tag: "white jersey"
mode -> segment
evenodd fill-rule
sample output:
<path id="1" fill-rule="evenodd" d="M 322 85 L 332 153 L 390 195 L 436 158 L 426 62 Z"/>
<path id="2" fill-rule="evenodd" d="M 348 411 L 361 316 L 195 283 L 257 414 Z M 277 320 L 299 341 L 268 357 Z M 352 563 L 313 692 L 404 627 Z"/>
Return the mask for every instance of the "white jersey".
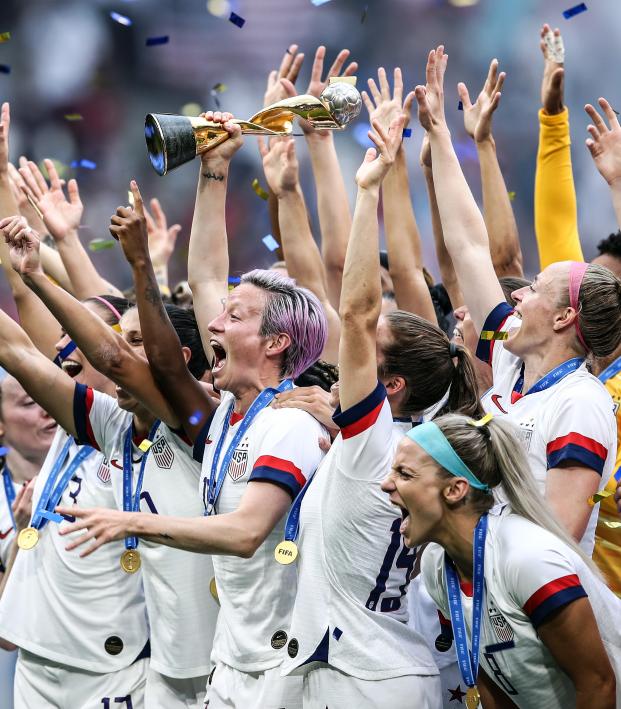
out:
<path id="1" fill-rule="evenodd" d="M 5 489 L 4 480 L 4 474 L 8 472 L 9 478 L 10 474 L 6 465 L 4 469 L 0 469 L 0 574 L 6 570 L 11 547 L 15 533 L 11 511 L 11 506 Z M 14 487 L 15 493 L 17 493 L 17 487 L 11 477 L 11 482 Z"/>
<path id="2" fill-rule="evenodd" d="M 552 377 L 552 384 L 545 389 L 524 394 L 514 391 L 523 371 L 523 361 L 505 349 L 503 341 L 480 340 L 476 355 L 493 366 L 493 386 L 484 399 L 485 410 L 495 415 L 506 415 L 519 427 L 521 440 L 526 450 L 531 469 L 542 496 L 545 492 L 547 471 L 567 462 L 592 469 L 601 476 L 599 490 L 605 487 L 613 471 L 617 447 L 617 433 L 612 398 L 602 383 L 588 372 L 584 364 L 563 378 L 556 380 Z M 484 331 L 503 331 L 520 326 L 521 320 L 513 315 L 511 307 L 502 302 L 489 315 L 483 327 Z M 588 554 L 592 553 L 599 506 L 592 511 L 581 545 Z"/>
<path id="3" fill-rule="evenodd" d="M 213 562 L 221 606 L 214 649 L 217 659 L 242 672 L 259 672 L 278 666 L 281 661 L 296 592 L 296 565 L 283 566 L 275 562 L 274 549 L 283 538 L 285 514 L 250 559 L 226 555 L 213 556 Z M 267 407 L 259 412 L 233 454 L 216 506 L 217 514 L 232 513 L 238 508 L 249 481 L 265 481 L 282 487 L 294 498 L 319 465 L 323 455 L 318 440 L 325 435 L 324 429 L 309 413 L 296 409 L 275 409 Z M 222 432 L 229 409 L 234 399 L 230 392 L 222 392 L 221 402 L 210 421 L 206 423 L 195 444 L 195 458 L 202 461 L 201 493 L 205 502 L 214 453 Z M 220 457 L 219 466 L 243 418 L 233 412 Z"/>
<path id="4" fill-rule="evenodd" d="M 32 550 L 20 550 L 0 602 L 0 636 L 21 648 L 46 659 L 96 673 L 116 672 L 132 664 L 144 649 L 148 639 L 148 627 L 140 572 L 129 576 L 120 569 L 119 559 L 124 549 L 122 541 L 105 545 L 94 554 L 84 558 L 79 557 L 79 550 L 67 551 L 65 547 L 74 535 L 60 537 L 59 529 L 67 525 L 49 521 L 41 531 L 38 544 Z M 94 508 L 116 508 L 108 463 L 100 453 L 93 452 L 77 469 L 65 490 L 59 504 L 65 507 Z M 68 439 L 68 434 L 59 428 L 36 481 L 32 501 L 34 510 L 53 466 Z M 68 460 L 72 460 L 80 449 L 72 440 Z"/>
<path id="5" fill-rule="evenodd" d="M 171 678 L 189 678 L 207 675 L 211 669 L 210 658 L 219 607 L 209 591 L 213 568 L 210 555 L 188 552 L 140 539 L 138 544 L 141 555 L 144 591 L 151 630 L 151 668 Z M 148 453 L 140 499 L 141 512 L 184 517 L 201 517 L 203 509 L 201 497 L 197 492 L 200 476 L 200 465 L 193 460 L 191 446 L 165 425 L 160 423 Z M 121 409 L 114 398 L 80 385 L 76 385 L 74 413 L 76 429 L 81 440 L 103 451 L 111 461 L 112 481 L 119 509 L 123 509 L 123 445 L 128 428 L 132 423 L 133 415 Z M 133 441 L 132 452 L 134 472 L 132 486 L 134 490 L 143 453 Z"/>
<path id="6" fill-rule="evenodd" d="M 407 591 L 417 552 L 405 546 L 399 530 L 403 518 L 379 486 L 390 470 L 396 445 L 411 427 L 411 422 L 394 424 L 384 386 L 379 382 L 374 391 L 362 401 L 343 413 L 338 408 L 334 418 L 341 430 L 306 493 L 301 507 L 298 567 L 298 590 L 291 625 L 288 655 L 283 662 L 283 673 L 305 673 L 313 669 L 315 661 L 321 661 L 351 676 L 365 680 L 379 680 L 408 675 L 438 675 L 438 670 L 423 638 L 407 625 L 408 616 Z"/>
<path id="7" fill-rule="evenodd" d="M 537 628 L 554 612 L 577 599 L 588 596 L 605 647 L 617 677 L 617 704 L 621 698 L 621 631 L 618 620 L 621 616 L 621 602 L 588 568 L 581 558 L 556 536 L 520 516 L 513 515 L 506 506 L 499 514 L 489 513 L 485 552 L 485 593 L 482 620 L 480 663 L 485 672 L 510 698 L 518 707 L 556 709 L 576 706 L 576 697 L 574 687 L 567 674 L 557 665 L 549 651 L 537 635 Z M 422 571 L 426 587 L 442 613 L 450 618 L 444 566 L 444 549 L 431 543 L 423 552 Z M 472 614 L 471 584 L 462 584 L 461 598 L 470 646 Z"/>

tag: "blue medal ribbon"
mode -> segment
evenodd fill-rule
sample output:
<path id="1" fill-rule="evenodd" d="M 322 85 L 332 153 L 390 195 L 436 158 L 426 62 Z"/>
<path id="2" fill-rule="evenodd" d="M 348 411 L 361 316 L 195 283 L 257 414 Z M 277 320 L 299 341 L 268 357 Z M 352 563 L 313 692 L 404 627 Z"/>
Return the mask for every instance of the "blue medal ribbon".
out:
<path id="1" fill-rule="evenodd" d="M 15 488 L 9 468 L 5 465 L 2 471 L 4 489 L 9 511 L 14 529 L 16 528 L 14 514 L 13 515 L 12 505 L 15 500 L 16 496 Z"/>
<path id="2" fill-rule="evenodd" d="M 207 489 L 207 502 L 205 512 L 205 517 L 213 514 L 232 456 L 237 446 L 245 435 L 257 414 L 271 403 L 276 394 L 292 389 L 294 383 L 287 378 L 277 388 L 266 388 L 257 396 L 246 413 L 225 453 L 218 471 L 218 465 L 223 446 L 230 426 L 230 419 L 234 406 L 234 401 L 230 406 L 225 418 L 221 434 L 216 447 L 212 463 Z"/>
<path id="3" fill-rule="evenodd" d="M 91 446 L 80 446 L 79 450 L 61 475 L 60 474 L 67 459 L 72 443 L 72 439 L 68 438 L 55 462 L 47 479 L 31 520 L 30 526 L 40 531 L 49 521 L 60 522 L 64 518 L 53 511 L 59 502 L 67 485 L 80 465 L 95 451 Z"/>
<path id="4" fill-rule="evenodd" d="M 610 379 L 617 375 L 621 370 L 621 356 L 612 363 L 598 375 L 598 379 L 602 382 L 605 383 Z"/>
<path id="5" fill-rule="evenodd" d="M 74 341 L 70 341 L 56 356 L 53 360 L 54 364 L 60 367 L 63 360 L 67 358 L 73 351 L 77 349 L 77 345 Z"/>
<path id="6" fill-rule="evenodd" d="M 584 358 L 572 358 L 556 367 L 535 383 L 528 391 L 526 395 L 540 392 L 548 388 L 578 369 L 584 362 Z M 514 392 L 521 393 L 524 381 L 524 375 L 523 370 L 513 389 Z"/>
<path id="7" fill-rule="evenodd" d="M 301 509 L 301 505 L 304 497 L 316 473 L 307 479 L 307 481 L 294 500 L 291 506 L 285 522 L 285 541 L 291 541 L 295 542 L 299 533 L 299 524 Z"/>
<path id="8" fill-rule="evenodd" d="M 474 531 L 473 548 L 473 598 L 472 621 L 472 652 L 468 648 L 468 642 L 465 622 L 460 593 L 460 588 L 458 574 L 452 561 L 445 553 L 445 569 L 450 613 L 459 665 L 464 682 L 469 687 L 475 687 L 478 673 L 480 640 L 484 589 L 484 561 L 485 545 L 488 523 L 488 518 L 486 513 L 480 519 Z"/>
<path id="9" fill-rule="evenodd" d="M 140 467 L 135 489 L 132 494 L 133 463 L 132 458 L 132 445 L 133 421 L 127 429 L 124 441 L 123 466 L 123 510 L 126 512 L 137 512 L 140 508 L 140 498 L 147 459 L 150 448 L 144 452 L 140 462 Z M 129 550 L 137 549 L 138 544 L 138 538 L 133 536 L 125 538 L 125 548 Z M 160 424 L 160 420 L 156 420 L 153 424 L 148 434 L 147 440 L 152 441 Z"/>

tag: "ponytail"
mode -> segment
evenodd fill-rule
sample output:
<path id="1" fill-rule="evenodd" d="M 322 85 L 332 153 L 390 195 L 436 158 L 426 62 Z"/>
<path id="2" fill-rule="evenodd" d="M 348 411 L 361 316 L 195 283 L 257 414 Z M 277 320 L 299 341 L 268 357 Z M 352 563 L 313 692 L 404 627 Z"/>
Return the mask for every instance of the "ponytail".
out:
<path id="1" fill-rule="evenodd" d="M 450 351 L 457 362 L 453 371 L 448 400 L 446 406 L 446 412 L 458 412 L 474 418 L 479 418 L 484 414 L 479 397 L 475 369 L 470 355 L 466 348 L 451 343 Z"/>

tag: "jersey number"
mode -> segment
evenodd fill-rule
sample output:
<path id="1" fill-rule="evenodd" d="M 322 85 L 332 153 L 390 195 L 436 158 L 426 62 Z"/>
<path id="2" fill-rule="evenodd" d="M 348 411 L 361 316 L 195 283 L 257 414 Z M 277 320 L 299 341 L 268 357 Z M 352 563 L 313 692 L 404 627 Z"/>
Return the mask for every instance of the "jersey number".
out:
<path id="1" fill-rule="evenodd" d="M 148 491 L 142 491 L 140 497 L 141 500 L 144 500 L 149 509 L 152 514 L 159 514 L 152 499 Z"/>
<path id="2" fill-rule="evenodd" d="M 416 549 L 409 550 L 404 544 L 401 549 L 402 536 L 399 530 L 403 519 L 397 517 L 391 525 L 391 540 L 376 580 L 376 584 L 366 603 L 366 608 L 373 611 L 392 612 L 400 609 L 402 599 L 410 582 L 410 575 L 414 566 L 416 557 Z M 404 584 L 399 586 L 400 596 L 380 598 L 386 590 L 386 583 L 400 547 L 401 550 L 396 560 L 396 568 L 406 569 Z"/>
<path id="3" fill-rule="evenodd" d="M 498 683 L 507 695 L 516 695 L 518 694 L 517 690 L 513 687 L 508 678 L 503 675 L 502 671 L 492 653 L 485 652 L 484 656 L 488 664 Z"/>
<path id="4" fill-rule="evenodd" d="M 133 709 L 133 703 L 132 705 L 131 695 L 127 695 L 123 697 L 114 697 L 114 704 L 121 704 L 125 703 L 126 709 Z M 106 697 L 101 700 L 103 705 L 103 709 L 110 709 L 111 705 L 111 698 Z"/>

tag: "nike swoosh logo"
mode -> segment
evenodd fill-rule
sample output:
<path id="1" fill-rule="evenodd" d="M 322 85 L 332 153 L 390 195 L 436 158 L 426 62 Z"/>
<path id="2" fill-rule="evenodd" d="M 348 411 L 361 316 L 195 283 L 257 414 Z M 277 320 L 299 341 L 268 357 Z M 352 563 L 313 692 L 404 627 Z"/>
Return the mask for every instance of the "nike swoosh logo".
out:
<path id="1" fill-rule="evenodd" d="M 497 407 L 500 411 L 506 414 L 508 413 L 501 405 L 498 400 L 502 398 L 502 395 L 499 395 L 495 394 L 491 396 L 491 400 Z"/>
<path id="2" fill-rule="evenodd" d="M 14 531 L 12 526 L 5 532 L 0 532 L 0 539 L 5 539 L 10 533 Z"/>
<path id="3" fill-rule="evenodd" d="M 119 464 L 118 459 L 111 459 L 110 462 L 111 465 L 120 470 L 123 470 L 123 466 Z M 141 457 L 136 460 L 135 461 L 132 457 L 132 464 L 136 464 L 141 462 Z"/>
<path id="4" fill-rule="evenodd" d="M 206 438 L 205 443 L 205 445 L 208 445 L 212 443 L 213 441 L 212 439 Z"/>

